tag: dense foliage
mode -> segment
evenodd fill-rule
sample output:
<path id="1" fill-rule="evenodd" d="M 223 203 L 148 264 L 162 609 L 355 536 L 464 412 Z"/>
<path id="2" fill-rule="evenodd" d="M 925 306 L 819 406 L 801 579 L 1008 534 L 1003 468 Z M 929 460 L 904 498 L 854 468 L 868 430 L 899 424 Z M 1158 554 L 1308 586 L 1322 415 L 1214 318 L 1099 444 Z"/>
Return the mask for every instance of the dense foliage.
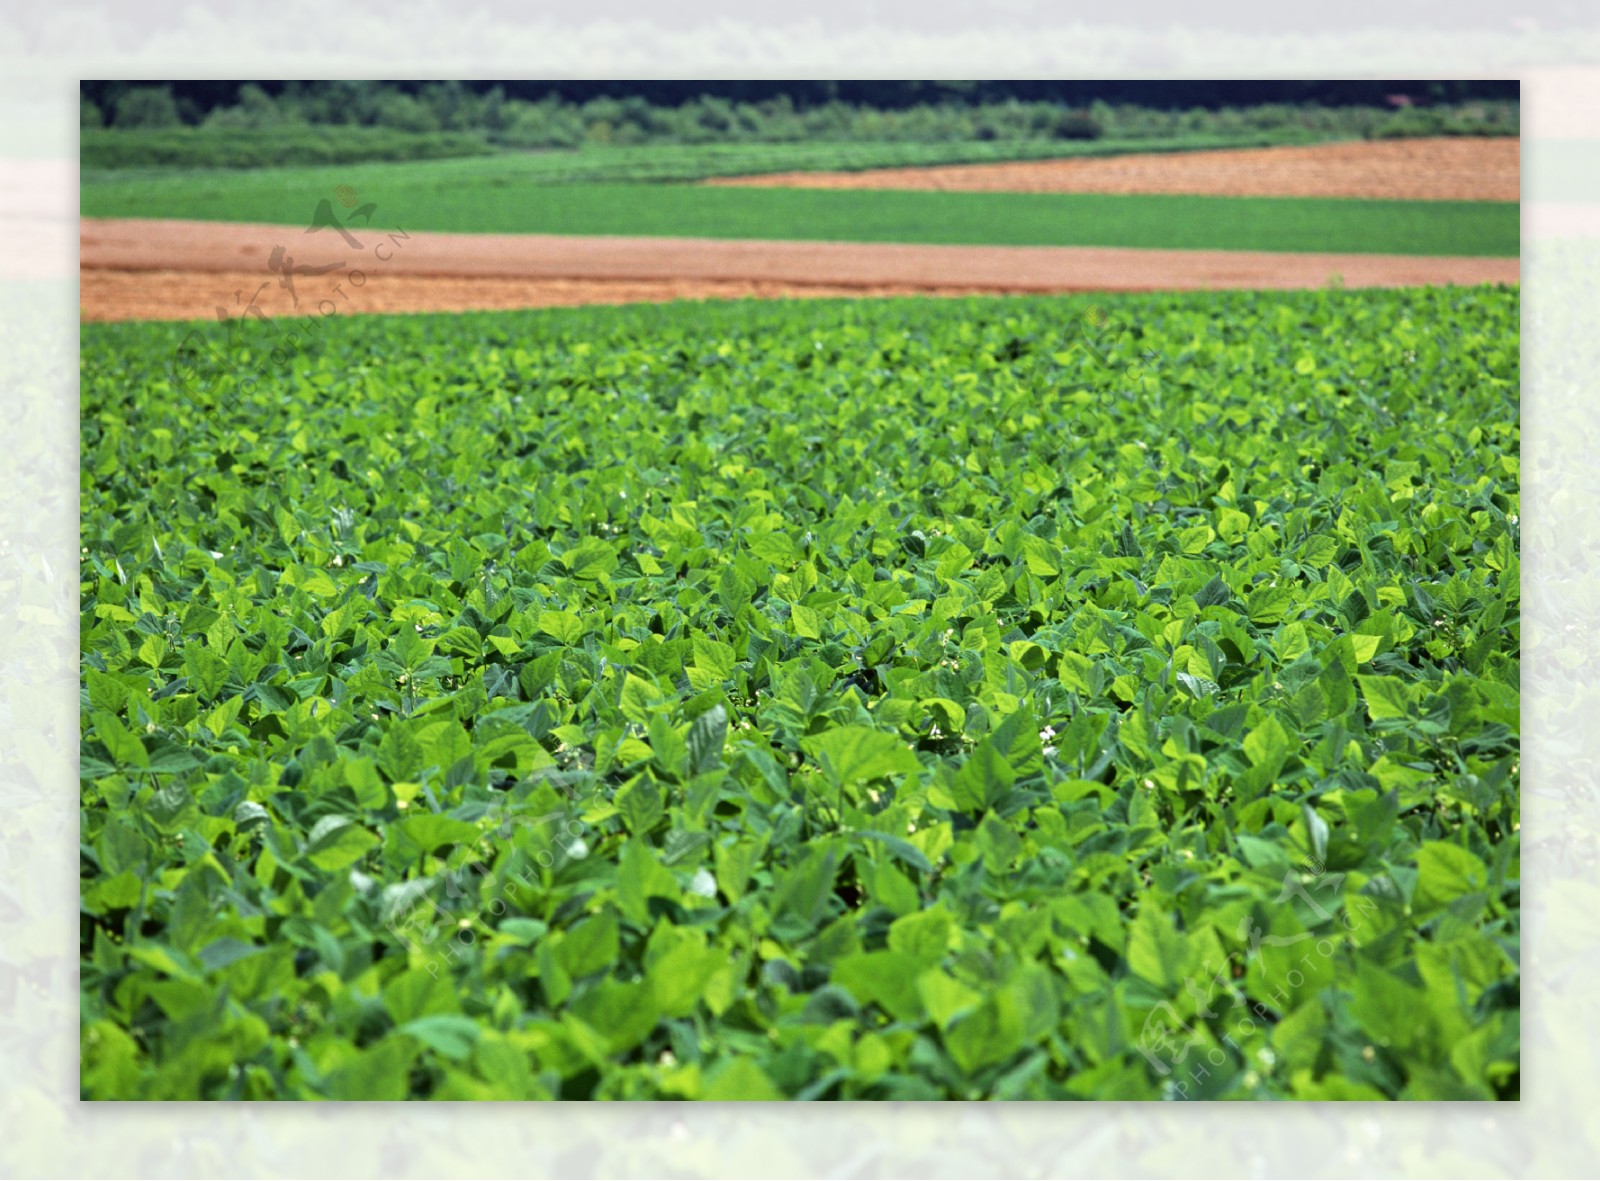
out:
<path id="1" fill-rule="evenodd" d="M 809 136 L 853 128 L 869 137 L 893 130 L 937 137 L 958 126 L 965 136 L 986 127 L 998 134 L 1053 134 L 1063 111 L 1089 112 L 1103 130 L 1193 127 L 1213 118 L 1219 126 L 1343 126 L 1361 135 L 1396 110 L 1427 113 L 1445 125 L 1494 123 L 1516 109 L 1521 89 L 1515 80 L 983 80 L 979 81 L 562 79 L 506 81 L 237 81 L 192 79 L 161 83 L 113 80 L 80 83 L 85 125 L 135 127 L 207 123 L 236 128 L 280 122 L 382 125 L 408 130 L 502 130 L 536 107 L 544 121 L 577 119 L 580 134 L 597 121 L 653 138 L 703 139 L 708 132 L 745 138 L 786 138 L 798 133 Z"/>
<path id="2" fill-rule="evenodd" d="M 80 167 L 90 170 L 118 170 L 142 168 L 261 168 L 285 165 L 346 164 L 368 161 L 409 161 L 490 154 L 494 150 L 481 135 L 461 132 L 406 132 L 384 127 L 344 127 L 333 129 L 301 125 L 285 125 L 240 131 L 221 128 L 166 128 L 151 130 L 84 130 L 80 137 Z"/>
<path id="3" fill-rule="evenodd" d="M 84 325 L 82 373 L 82 1092 L 87 1098 L 1514 1098 L 1519 1090 L 1518 295 L 1512 288 L 1036 300 L 701 306 L 323 322 L 302 347 L 271 356 L 277 329 L 221 340 L 180 325 Z"/>
<path id="4" fill-rule="evenodd" d="M 323 151 L 360 150 L 365 142 L 340 129 L 378 129 L 409 135 L 455 134 L 457 145 L 482 137 L 504 149 L 543 149 L 605 146 L 814 143 L 969 145 L 995 144 L 1020 149 L 1099 139 L 1144 140 L 1303 142 L 1328 139 L 1434 135 L 1516 135 L 1520 124 L 1516 98 L 1386 107 L 1379 88 L 1366 105 L 1321 106 L 1309 101 L 1265 101 L 1209 107 L 1199 95 L 1173 105 L 1042 95 L 1030 98 L 982 96 L 968 102 L 951 89 L 909 103 L 839 99 L 798 103 L 786 92 L 753 101 L 697 92 L 678 102 L 653 100 L 645 93 L 596 93 L 580 101 L 537 90 L 525 98 L 485 84 L 436 83 L 324 82 L 267 89 L 257 83 L 197 85 L 231 87 L 231 102 L 222 95 L 174 98 L 172 87 L 85 82 L 79 120 L 96 152 L 94 166 L 256 166 L 261 155 L 283 145 L 289 132 L 321 129 Z M 227 143 L 235 135 L 252 150 L 242 154 Z M 292 162 L 284 155 L 267 163 Z"/>
<path id="5" fill-rule="evenodd" d="M 796 80 L 730 79 L 559 79 L 432 81 L 317 80 L 259 81 L 187 79 L 158 84 L 126 80 L 85 80 L 80 83 L 81 98 L 113 111 L 129 91 L 159 89 L 170 93 L 184 118 L 195 119 L 219 108 L 250 107 L 266 100 L 295 106 L 312 122 L 351 120 L 377 98 L 394 93 L 412 94 L 446 110 L 464 95 L 484 100 L 498 91 L 505 99 L 531 101 L 548 98 L 579 105 L 597 99 L 640 99 L 653 106 L 675 108 L 713 98 L 741 105 L 783 102 L 802 111 L 837 103 L 892 111 L 928 105 L 982 106 L 1011 102 L 1047 102 L 1079 107 L 1102 101 L 1164 111 L 1211 110 L 1269 105 L 1386 107 L 1395 95 L 1429 106 L 1475 102 L 1516 102 L 1521 92 L 1516 80 L 1472 79 L 1217 80 L 1177 79 Z"/>

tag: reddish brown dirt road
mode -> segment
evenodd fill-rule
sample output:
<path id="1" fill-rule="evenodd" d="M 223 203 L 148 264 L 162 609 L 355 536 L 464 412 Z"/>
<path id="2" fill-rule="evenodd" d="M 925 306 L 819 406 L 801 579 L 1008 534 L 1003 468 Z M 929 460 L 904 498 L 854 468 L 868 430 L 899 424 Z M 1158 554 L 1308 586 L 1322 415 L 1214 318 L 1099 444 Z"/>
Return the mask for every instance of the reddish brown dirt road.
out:
<path id="1" fill-rule="evenodd" d="M 312 253 L 295 227 L 230 223 L 84 219 L 80 231 L 81 314 L 87 320 L 212 318 L 220 307 L 239 315 L 253 296 L 262 315 L 395 311 L 434 311 L 681 299 L 788 296 L 1010 293 L 1314 287 L 1337 281 L 1351 287 L 1518 281 L 1517 259 L 1039 247 L 991 247 L 805 242 L 416 233 L 383 247 L 387 258 Z M 279 243 L 299 252 L 295 268 L 343 263 L 325 275 L 296 274 L 294 300 L 267 263 Z"/>
<path id="2" fill-rule="evenodd" d="M 789 173 L 709 180 L 707 184 L 778 187 L 1241 196 L 1263 196 L 1518 201 L 1520 192 L 1520 140 L 1513 138 L 1442 138 L 1345 143 L 1044 161 L 833 172 Z"/>

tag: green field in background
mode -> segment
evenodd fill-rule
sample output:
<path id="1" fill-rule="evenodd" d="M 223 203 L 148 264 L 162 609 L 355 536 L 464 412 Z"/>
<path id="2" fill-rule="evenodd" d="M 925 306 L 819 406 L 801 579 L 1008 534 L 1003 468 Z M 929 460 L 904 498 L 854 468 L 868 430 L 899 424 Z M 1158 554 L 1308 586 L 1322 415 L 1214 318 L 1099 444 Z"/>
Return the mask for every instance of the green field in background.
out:
<path id="1" fill-rule="evenodd" d="M 338 164 L 347 166 L 378 161 L 411 163 L 447 157 L 477 157 L 467 169 L 472 175 L 493 174 L 538 183 L 687 180 L 799 170 L 859 170 L 869 168 L 1092 157 L 1333 142 L 1351 137 L 1296 128 L 1089 140 L 818 141 L 691 144 L 588 145 L 580 149 L 521 150 L 494 145 L 476 134 L 453 132 L 409 133 L 387 128 L 302 126 L 221 130 L 191 128 L 120 131 L 84 131 L 80 144 L 84 183 L 138 176 L 171 176 L 180 171 L 209 173 L 221 169 L 262 168 L 303 169 Z"/>
<path id="2" fill-rule="evenodd" d="M 523 159 L 492 158 L 415 163 L 100 179 L 83 185 L 83 216 L 199 219 L 309 225 L 317 203 L 345 184 L 377 206 L 372 224 L 424 231 L 623 235 L 953 244 L 1091 246 L 1515 257 L 1520 248 L 1520 207 L 1511 202 L 1441 202 L 1300 198 L 1248 198 L 1148 195 L 918 192 L 715 188 L 681 184 L 542 184 L 529 177 Z"/>

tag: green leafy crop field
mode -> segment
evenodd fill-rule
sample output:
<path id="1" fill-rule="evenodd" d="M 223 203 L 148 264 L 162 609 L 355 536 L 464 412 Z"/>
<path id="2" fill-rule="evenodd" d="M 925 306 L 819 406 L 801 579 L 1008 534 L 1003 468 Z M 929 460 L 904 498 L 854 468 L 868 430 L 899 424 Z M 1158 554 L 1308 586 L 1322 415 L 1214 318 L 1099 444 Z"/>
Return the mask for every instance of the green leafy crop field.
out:
<path id="1" fill-rule="evenodd" d="M 680 184 L 592 183 L 530 183 L 518 161 L 492 158 L 330 168 L 122 177 L 83 186 L 80 206 L 85 217 L 175 218 L 308 225 L 316 202 L 337 185 L 350 185 L 379 206 L 379 217 L 408 231 L 622 235 L 957 244 L 1089 246 L 1515 257 L 1520 249 L 1519 205 L 1513 202 L 852 190 L 715 187 Z"/>
<path id="2" fill-rule="evenodd" d="M 1518 291 L 1441 288 L 1404 291 L 694 306 L 325 321 L 310 342 L 273 357 L 274 336 L 213 340 L 193 325 L 82 326 L 82 1094 L 88 1098 L 1510 1099 L 1519 1096 Z"/>

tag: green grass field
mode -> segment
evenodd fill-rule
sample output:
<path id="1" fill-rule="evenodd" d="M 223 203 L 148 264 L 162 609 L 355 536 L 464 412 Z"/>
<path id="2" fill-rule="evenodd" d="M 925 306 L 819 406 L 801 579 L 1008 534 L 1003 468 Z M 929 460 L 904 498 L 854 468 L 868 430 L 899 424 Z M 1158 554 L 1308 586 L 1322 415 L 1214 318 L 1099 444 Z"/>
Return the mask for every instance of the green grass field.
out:
<path id="1" fill-rule="evenodd" d="M 345 184 L 379 205 L 378 219 L 407 230 L 1018 245 L 1100 246 L 1514 257 L 1520 249 L 1520 211 L 1516 203 L 1387 201 L 1335 199 L 865 191 L 715 188 L 681 184 L 532 183 L 523 161 L 494 157 L 402 164 L 112 178 L 83 184 L 81 209 L 84 216 L 174 218 L 308 224 L 316 202 Z"/>
<path id="2" fill-rule="evenodd" d="M 686 180 L 798 170 L 855 170 L 885 167 L 1109 156 L 1140 153 L 1256 147 L 1333 141 L 1342 137 L 1292 129 L 1129 139 L 906 142 L 829 142 L 590 145 L 578 150 L 524 150 L 494 147 L 480 138 L 460 133 L 409 134 L 381 128 L 291 127 L 226 130 L 86 131 L 81 136 L 81 162 L 85 184 L 143 173 L 156 176 L 244 167 L 302 168 L 336 161 L 344 166 L 374 161 L 413 161 L 438 157 L 494 157 L 477 160 L 469 173 L 513 176 L 526 183 L 621 182 Z"/>
<path id="3" fill-rule="evenodd" d="M 84 324 L 81 362 L 81 1091 L 87 1100 L 966 1099 L 1512 1100 L 1520 1097 L 1519 293 L 1512 287 L 1052 299 L 745 303 L 418 317 L 329 317 L 292 349 L 284 325 Z"/>

